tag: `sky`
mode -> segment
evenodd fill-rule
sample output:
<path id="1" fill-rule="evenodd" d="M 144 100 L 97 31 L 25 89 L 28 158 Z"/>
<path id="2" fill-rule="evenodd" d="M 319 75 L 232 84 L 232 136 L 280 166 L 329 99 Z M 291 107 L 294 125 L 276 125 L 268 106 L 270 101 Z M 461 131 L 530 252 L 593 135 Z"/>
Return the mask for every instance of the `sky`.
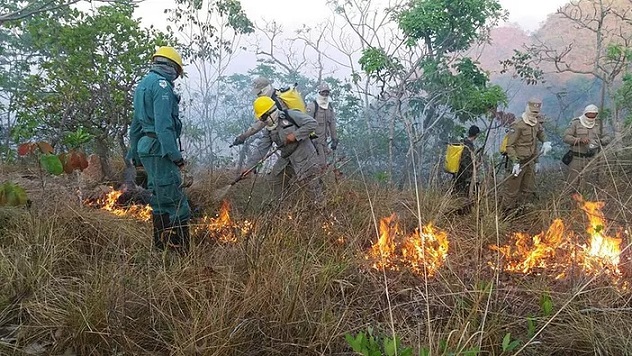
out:
<path id="1" fill-rule="evenodd" d="M 241 0 L 242 5 L 249 17 L 255 21 L 268 20 L 275 20 L 288 28 L 296 28 L 304 24 L 315 24 L 333 15 L 327 4 L 327 0 Z M 540 22 L 544 20 L 546 16 L 570 0 L 500 0 L 501 5 L 510 12 L 509 21 L 520 24 L 523 28 L 530 31 L 535 30 Z M 139 7 L 138 15 L 143 17 L 151 23 L 159 26 L 162 16 L 162 10 L 173 5 L 173 0 L 144 0 Z M 300 2 L 300 6 L 296 5 Z"/>
<path id="2" fill-rule="evenodd" d="M 327 4 L 327 0 L 240 0 L 243 8 L 250 19 L 257 24 L 262 24 L 267 21 L 273 20 L 282 25 L 284 32 L 289 33 L 305 25 L 314 26 L 334 16 L 332 10 Z M 570 0 L 499 0 L 502 6 L 510 12 L 508 22 L 517 24 L 527 31 L 533 31 L 537 29 L 540 23 L 546 19 L 547 15 L 554 12 Z M 164 29 L 166 25 L 164 9 L 175 5 L 173 0 L 144 0 L 139 5 L 135 15 L 141 18 L 144 25 L 153 25 L 160 29 Z M 239 54 L 237 59 L 231 62 L 228 72 L 243 72 L 255 67 L 257 58 L 252 52 L 253 42 L 257 40 L 251 37 L 241 44 L 251 47 L 250 49 Z M 330 73 L 325 73 L 336 76 L 348 74 L 335 71 L 340 70 L 344 72 L 348 70 L 332 68 Z M 372 0 L 386 5 L 390 0 Z"/>

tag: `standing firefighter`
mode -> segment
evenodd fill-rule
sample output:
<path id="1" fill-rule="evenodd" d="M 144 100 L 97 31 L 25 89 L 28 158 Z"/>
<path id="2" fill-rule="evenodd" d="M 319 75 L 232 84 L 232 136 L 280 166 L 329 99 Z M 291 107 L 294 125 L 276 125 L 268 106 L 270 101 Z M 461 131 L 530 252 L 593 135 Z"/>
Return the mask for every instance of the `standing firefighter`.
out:
<path id="1" fill-rule="evenodd" d="M 254 101 L 253 105 L 256 118 L 265 123 L 265 130 L 246 166 L 251 167 L 262 159 L 272 147 L 273 142 L 279 148 L 280 156 L 274 165 L 270 174 L 270 179 L 273 186 L 273 193 L 276 198 L 280 198 L 287 187 L 290 180 L 296 177 L 299 183 L 306 185 L 309 189 L 316 208 L 323 208 L 325 204 L 320 181 L 318 177 L 317 155 L 315 147 L 310 138 L 310 133 L 316 129 L 317 123 L 312 117 L 297 110 L 279 110 L 273 99 L 267 96 L 261 96 Z"/>
<path id="2" fill-rule="evenodd" d="M 571 186 L 585 193 L 587 180 L 591 183 L 594 183 L 594 174 L 582 172 L 600 149 L 603 146 L 607 145 L 612 139 L 608 136 L 603 134 L 599 119 L 597 119 L 599 110 L 597 106 L 591 104 L 585 108 L 582 116 L 572 119 L 564 135 L 563 141 L 571 146 L 569 155 L 572 159 L 569 164 L 567 183 Z"/>
<path id="3" fill-rule="evenodd" d="M 315 134 L 317 137 L 314 141 L 317 151 L 319 164 L 324 171 L 327 164 L 327 159 L 331 152 L 336 150 L 338 143 L 336 128 L 336 115 L 330 103 L 330 89 L 327 83 L 321 83 L 318 88 L 318 94 L 315 100 L 307 105 L 307 113 L 313 117 L 317 121 L 318 125 Z M 327 146 L 327 141 L 331 139 L 330 147 Z"/>
<path id="4" fill-rule="evenodd" d="M 542 103 L 539 99 L 530 99 L 527 104 L 526 110 L 522 115 L 522 120 L 517 120 L 511 127 L 508 133 L 506 151 L 508 158 L 512 164 L 511 177 L 507 180 L 503 204 L 506 209 L 510 209 L 519 206 L 526 197 L 533 198 L 536 196 L 535 184 L 535 166 L 538 155 L 537 152 L 537 140 L 543 142 L 542 153 L 545 154 L 551 149 L 551 142 L 545 142 L 545 136 L 543 127 L 539 120 L 539 116 Z"/>
<path id="5" fill-rule="evenodd" d="M 182 188 L 183 182 L 181 171 L 184 167 L 185 163 L 179 149 L 178 141 L 181 133 L 182 123 L 179 118 L 179 97 L 174 92 L 173 83 L 183 72 L 182 59 L 173 47 L 160 47 L 152 57 L 153 63 L 149 73 L 142 79 L 134 93 L 134 114 L 130 130 L 130 150 L 127 157 L 134 165 L 142 164 L 147 174 L 148 188 L 152 193 L 150 204 L 153 210 L 153 224 L 154 246 L 161 251 L 167 246 L 184 251 L 188 248 L 189 238 L 188 221 L 190 217 L 190 208 Z"/>
<path id="6" fill-rule="evenodd" d="M 255 79 L 252 84 L 253 88 L 251 93 L 259 97 L 264 96 L 272 98 L 279 110 L 287 110 L 288 108 L 286 104 L 276 96 L 277 90 L 272 85 L 269 79 L 261 76 Z M 232 145 L 234 146 L 243 144 L 247 139 L 260 131 L 266 126 L 264 122 L 260 121 L 257 121 L 252 125 L 243 133 L 236 137 Z"/>
<path id="7" fill-rule="evenodd" d="M 480 132 L 479 126 L 473 125 L 468 129 L 468 137 L 462 140 L 465 147 L 465 149 L 462 154 L 459 164 L 459 169 L 457 173 L 454 177 L 454 184 L 457 194 L 467 197 L 470 197 L 470 186 L 473 179 L 475 160 L 475 148 L 474 143 Z"/>

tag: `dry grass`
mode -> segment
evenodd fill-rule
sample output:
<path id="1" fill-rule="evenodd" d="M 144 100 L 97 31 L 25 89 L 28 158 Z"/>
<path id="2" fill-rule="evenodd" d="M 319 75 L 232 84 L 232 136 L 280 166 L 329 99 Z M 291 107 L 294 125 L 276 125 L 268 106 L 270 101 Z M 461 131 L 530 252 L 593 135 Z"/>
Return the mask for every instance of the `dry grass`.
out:
<path id="1" fill-rule="evenodd" d="M 454 200 L 439 192 L 421 192 L 418 202 L 413 192 L 403 192 L 351 179 L 338 184 L 328 183 L 329 215 L 314 214 L 293 198 L 291 206 L 275 210 L 262 203 L 266 189 L 261 181 L 242 181 L 227 195 L 233 206 L 233 219 L 254 221 L 254 231 L 233 244 L 214 242 L 211 238 L 197 239 L 189 257 L 155 253 L 151 248 L 150 225 L 88 209 L 63 197 L 47 205 L 34 204 L 32 210 L 0 208 L 0 354 L 16 354 L 41 348 L 43 354 L 152 355 L 351 355 L 343 336 L 372 328 L 380 335 L 398 334 L 404 344 L 416 348 L 431 347 L 433 356 L 480 348 L 480 355 L 513 355 L 518 349 L 503 353 L 501 342 L 506 333 L 522 341 L 524 355 L 632 355 L 631 291 L 616 288 L 607 277 L 590 278 L 579 274 L 562 282 L 542 275 L 512 275 L 491 269 L 487 263 L 497 261 L 497 255 L 487 245 L 505 242 L 512 231 L 540 232 L 556 217 L 578 222 L 577 229 L 582 231 L 581 213 L 552 189 L 544 194 L 534 212 L 515 220 L 498 220 L 493 199 L 482 201 L 469 215 L 461 216 L 450 213 Z M 448 260 L 435 276 L 427 280 L 406 270 L 379 272 L 372 269 L 364 254 L 376 238 L 369 200 L 378 218 L 398 213 L 402 227 L 411 232 L 418 220 L 431 221 L 449 233 L 450 249 Z M 624 222 L 630 219 L 629 183 L 622 172 L 596 193 L 608 201 L 608 217 Z M 218 204 L 208 199 L 214 188 L 228 183 L 228 177 L 202 179 L 193 195 L 195 204 L 208 214 L 217 210 Z M 553 304 L 552 313 L 544 313 L 541 300 L 549 294 Z M 545 184 L 552 188 L 561 177 L 550 173 Z M 333 233 L 323 230 L 324 221 L 333 224 Z M 527 318 L 533 318 L 535 330 L 529 330 Z"/>

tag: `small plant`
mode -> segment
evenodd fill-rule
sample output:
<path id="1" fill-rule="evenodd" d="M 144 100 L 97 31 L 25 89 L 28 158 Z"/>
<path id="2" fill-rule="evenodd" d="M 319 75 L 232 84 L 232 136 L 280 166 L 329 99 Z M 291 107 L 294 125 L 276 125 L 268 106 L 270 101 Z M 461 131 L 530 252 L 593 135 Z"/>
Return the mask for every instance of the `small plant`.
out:
<path id="1" fill-rule="evenodd" d="M 24 143 L 18 146 L 18 156 L 27 156 L 29 155 L 37 157 L 40 168 L 49 173 L 55 175 L 59 175 L 64 172 L 63 165 L 59 157 L 53 154 L 54 150 L 52 146 L 46 142 L 41 141 L 37 142 L 32 142 Z"/>
<path id="2" fill-rule="evenodd" d="M 64 144 L 68 146 L 72 150 L 78 149 L 83 145 L 88 142 L 92 140 L 94 136 L 86 131 L 80 127 L 74 132 L 66 134 L 63 140 Z"/>
<path id="3" fill-rule="evenodd" d="M 519 346 L 521 341 L 517 339 L 513 340 L 512 341 L 511 334 L 512 333 L 506 333 L 502 341 L 502 348 L 503 352 L 509 352 L 513 351 Z"/>
<path id="4" fill-rule="evenodd" d="M 540 305 L 543 315 L 543 316 L 548 317 L 552 314 L 553 308 L 553 303 L 551 298 L 549 294 L 548 293 L 544 293 L 541 297 L 540 301 Z"/>
<path id="5" fill-rule="evenodd" d="M 34 156 L 38 158 L 38 162 L 40 169 L 54 175 L 60 175 L 63 173 L 71 174 L 74 170 L 83 170 L 88 167 L 88 162 L 85 154 L 77 149 L 72 149 L 67 153 L 54 154 L 54 149 L 49 143 L 43 141 L 33 142 L 24 143 L 18 146 L 18 156 Z M 81 138 L 82 140 L 86 138 Z"/>
<path id="6" fill-rule="evenodd" d="M 19 206 L 27 204 L 28 200 L 26 192 L 23 188 L 16 184 L 10 182 L 6 182 L 0 186 L 0 206 Z"/>
<path id="7" fill-rule="evenodd" d="M 367 333 L 361 332 L 354 336 L 346 333 L 345 338 L 347 342 L 352 348 L 356 352 L 365 356 L 413 356 L 413 348 L 402 348 L 400 339 L 396 337 L 392 338 L 386 336 L 382 337 L 377 337 L 373 335 L 373 329 L 369 326 Z"/>
<path id="8" fill-rule="evenodd" d="M 535 336 L 536 331 L 536 327 L 535 318 L 530 316 L 527 319 L 527 336 L 529 339 Z"/>

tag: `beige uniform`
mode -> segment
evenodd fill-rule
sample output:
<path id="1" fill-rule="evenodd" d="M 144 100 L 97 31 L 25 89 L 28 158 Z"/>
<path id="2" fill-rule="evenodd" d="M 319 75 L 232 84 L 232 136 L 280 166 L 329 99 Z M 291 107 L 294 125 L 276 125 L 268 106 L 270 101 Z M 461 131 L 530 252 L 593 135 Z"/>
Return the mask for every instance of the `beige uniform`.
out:
<path id="1" fill-rule="evenodd" d="M 585 191 L 587 187 L 587 181 L 594 184 L 595 175 L 585 169 L 594 157 L 600 146 L 604 146 L 611 142 L 611 138 L 602 133 L 599 119 L 595 119 L 594 127 L 590 128 L 582 125 L 580 118 L 574 118 L 570 123 L 564 134 L 563 141 L 570 146 L 573 157 L 568 169 L 567 182 L 570 186 L 581 191 Z M 583 138 L 587 138 L 593 143 L 598 147 L 594 149 L 589 149 L 589 144 L 583 144 L 579 142 Z"/>
<path id="2" fill-rule="evenodd" d="M 507 147 L 507 155 L 512 163 L 519 163 L 521 166 L 521 172 L 516 176 L 511 176 L 506 183 L 506 187 L 503 202 L 506 208 L 516 207 L 525 196 L 534 196 L 536 191 L 535 188 L 535 166 L 537 154 L 537 141 L 545 142 L 545 136 L 542 124 L 538 122 L 534 126 L 530 126 L 522 120 L 517 120 L 511 127 L 508 134 Z"/>
<path id="3" fill-rule="evenodd" d="M 327 157 L 332 153 L 331 149 L 327 146 L 328 139 L 331 138 L 332 142 L 337 142 L 336 123 L 336 114 L 330 103 L 326 110 L 319 106 L 316 110 L 317 105 L 315 101 L 313 101 L 307 104 L 307 114 L 313 117 L 317 121 L 318 125 L 315 133 L 317 137 L 314 141 L 317 151 L 319 164 L 323 168 L 325 168 L 327 163 Z"/>

